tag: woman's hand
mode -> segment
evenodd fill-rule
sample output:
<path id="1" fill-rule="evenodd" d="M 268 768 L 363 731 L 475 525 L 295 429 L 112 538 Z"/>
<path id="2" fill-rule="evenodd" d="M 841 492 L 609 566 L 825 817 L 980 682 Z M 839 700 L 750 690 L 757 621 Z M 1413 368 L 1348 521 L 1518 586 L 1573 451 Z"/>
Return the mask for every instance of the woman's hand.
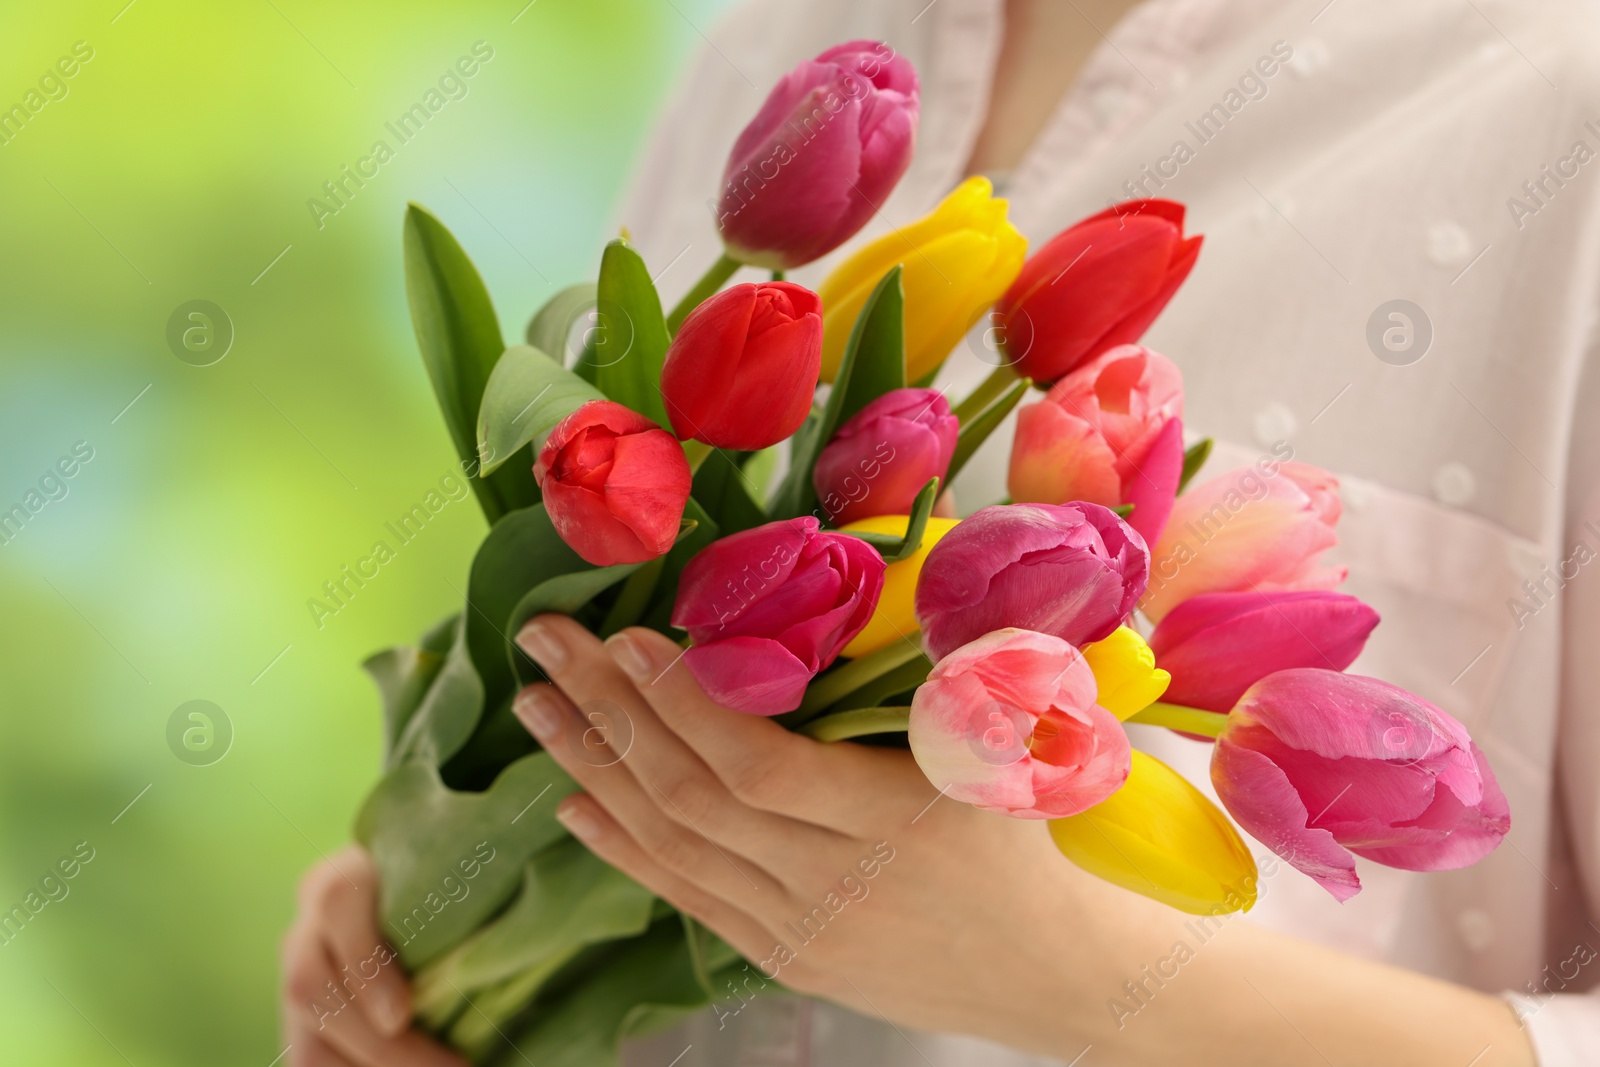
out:
<path id="1" fill-rule="evenodd" d="M 564 799 L 557 817 L 595 853 L 721 935 L 753 965 L 739 993 L 771 980 L 910 1027 L 972 1034 L 1070 1061 L 1091 1046 L 1117 1062 L 1255 1065 L 1322 1062 L 1490 1067 L 1533 1062 L 1509 1008 L 1494 998 L 1284 937 L 1230 916 L 1196 919 L 1086 875 L 1055 851 L 1041 822 L 999 817 L 941 797 L 905 751 L 812 741 L 763 718 L 738 714 L 711 703 L 678 660 L 682 650 L 661 634 L 634 628 L 602 642 L 569 618 L 542 615 L 516 637 L 556 685 L 531 685 L 515 698 L 516 715 L 586 791 Z"/>
<path id="2" fill-rule="evenodd" d="M 462 1060 L 411 1027 L 410 987 L 394 952 L 378 929 L 376 914 L 377 871 L 361 847 L 351 845 L 307 873 L 299 887 L 299 912 L 283 943 L 283 979 L 280 1005 L 289 1067 L 465 1067 Z"/>

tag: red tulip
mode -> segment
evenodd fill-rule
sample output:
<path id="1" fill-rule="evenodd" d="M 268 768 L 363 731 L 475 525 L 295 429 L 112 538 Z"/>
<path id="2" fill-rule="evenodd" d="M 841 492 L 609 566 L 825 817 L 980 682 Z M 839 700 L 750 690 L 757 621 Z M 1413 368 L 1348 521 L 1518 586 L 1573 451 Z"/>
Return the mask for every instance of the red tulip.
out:
<path id="1" fill-rule="evenodd" d="M 797 708 L 812 677 L 832 663 L 841 651 L 866 625 L 877 605 L 886 568 L 880 553 L 858 537 L 821 531 L 817 518 L 804 516 L 759 526 L 715 541 L 691 559 L 681 575 L 671 623 L 688 631 L 693 643 L 682 659 L 709 696 L 733 710 L 762 715 L 777 715 Z"/>
<path id="2" fill-rule="evenodd" d="M 800 427 L 810 410 L 820 368 L 822 333 L 821 305 L 814 292 L 789 282 L 735 285 L 708 298 L 690 313 L 669 345 L 661 377 L 661 388 L 671 423 L 678 436 L 733 450 L 760 450 L 783 440 Z"/>
<path id="3" fill-rule="evenodd" d="M 1332 591 L 1241 592 L 1204 594 L 1182 602 L 1161 620 L 1148 642 L 1160 666 L 1172 676 L 1163 698 L 1166 702 L 1218 712 L 1228 712 L 1252 684 L 1278 671 L 1302 666 L 1342 671 L 1356 659 L 1379 620 L 1377 612 L 1353 596 Z"/>
<path id="4" fill-rule="evenodd" d="M 1421 871 L 1456 869 L 1474 863 L 1496 848 L 1510 828 L 1510 808 L 1483 754 L 1459 722 L 1427 701 L 1383 681 L 1326 670 L 1296 669 L 1274 673 L 1251 687 L 1231 712 L 1215 746 L 1210 774 L 1218 795 L 1240 826 L 1343 902 L 1361 889 L 1351 853 L 1388 866 Z"/>
<path id="5" fill-rule="evenodd" d="M 563 419 L 551 432 L 538 455 L 534 473 L 552 524 L 565 542 L 587 561 L 600 566 L 647 561 L 665 553 L 674 543 L 691 486 L 691 475 L 681 444 L 649 418 L 611 400 L 591 400 Z"/>
<path id="6" fill-rule="evenodd" d="M 885 44 L 871 41 L 854 41 L 834 47 L 793 69 L 775 86 L 760 110 L 735 143 L 724 172 L 716 223 L 731 258 L 771 269 L 792 269 L 821 257 L 853 236 L 885 202 L 911 160 L 919 114 L 919 85 L 914 67 Z"/>
<path id="7" fill-rule="evenodd" d="M 1079 222 L 1054 237 L 1029 257 L 1016 281 L 996 305 L 998 336 L 1004 352 L 1020 374 L 1040 382 L 1052 382 L 1110 348 L 1138 340 L 1183 283 L 1198 256 L 1202 237 L 1183 237 L 1184 206 L 1164 199 L 1128 201 Z"/>
<path id="8" fill-rule="evenodd" d="M 1183 468 L 1181 373 L 1167 357 L 1137 345 L 1123 345 L 1106 351 L 1059 380 L 1042 401 L 1021 407 L 1011 454 L 1008 485 L 1013 501 L 1057 504 L 1080 500 L 1112 507 L 1127 504 L 1135 506 L 1127 521 L 1151 545 L 1157 541 L 1171 511 Z"/>
<path id="9" fill-rule="evenodd" d="M 918 493 L 932 477 L 945 477 L 957 442 L 959 425 L 942 393 L 931 389 L 903 388 L 889 391 L 866 404 L 840 428 L 818 457 L 813 469 L 813 483 L 830 522 L 841 526 L 867 517 L 908 514 Z"/>

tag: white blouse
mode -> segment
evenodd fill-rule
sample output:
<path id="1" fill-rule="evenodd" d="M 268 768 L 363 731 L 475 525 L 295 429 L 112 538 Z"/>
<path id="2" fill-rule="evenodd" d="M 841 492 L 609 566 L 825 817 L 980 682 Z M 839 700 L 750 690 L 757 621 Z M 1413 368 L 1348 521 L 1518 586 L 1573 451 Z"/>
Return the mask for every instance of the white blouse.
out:
<path id="1" fill-rule="evenodd" d="M 1600 1063 L 1600 969 L 1600 591 L 1600 363 L 1593 354 L 1600 265 L 1600 8 L 1570 0 L 1147 0 L 1107 34 L 1057 113 L 1007 183 L 1013 219 L 1034 244 L 1114 200 L 1151 194 L 1183 201 L 1206 244 L 1191 278 L 1145 339 L 1184 370 L 1187 429 L 1222 441 L 1207 473 L 1248 462 L 1280 441 L 1341 477 L 1346 508 L 1336 558 L 1351 570 L 1346 589 L 1377 607 L 1384 620 L 1353 670 L 1410 688 L 1462 720 L 1485 751 L 1510 801 L 1514 829 L 1498 851 L 1468 870 L 1418 875 L 1357 860 L 1364 891 L 1345 905 L 1290 869 L 1270 881 L 1248 920 L 1515 999 L 1545 1067 Z M 793 64 L 847 38 L 883 38 L 915 64 L 922 78 L 922 116 L 916 160 L 861 242 L 922 215 L 959 181 L 984 117 L 1002 32 L 1004 0 L 749 0 L 716 25 L 662 112 L 621 215 L 671 301 L 720 254 L 711 211 L 727 151 L 774 81 Z M 720 1032 L 714 1013 L 629 1049 L 630 1064 L 712 1064 L 927 1065 L 1044 1063 L 966 1038 L 901 1032 L 840 1008 L 789 998 L 756 1003 Z M 1000 432 L 955 484 L 964 511 L 992 501 L 1002 483 L 1009 433 Z M 1140 727 L 1137 739 L 1209 792 L 1208 746 Z M 941 378 L 957 396 L 989 371 L 976 343 L 956 351 Z M 1412 304 L 1410 348 L 1392 352 L 1381 342 L 1392 300 Z M 790 277 L 814 287 L 841 252 Z"/>

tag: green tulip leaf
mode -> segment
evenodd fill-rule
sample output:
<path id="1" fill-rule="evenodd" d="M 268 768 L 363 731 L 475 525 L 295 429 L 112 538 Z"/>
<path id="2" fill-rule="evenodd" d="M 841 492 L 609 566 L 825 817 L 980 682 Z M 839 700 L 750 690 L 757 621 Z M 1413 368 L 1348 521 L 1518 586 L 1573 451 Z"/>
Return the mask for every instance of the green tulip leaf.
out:
<path id="1" fill-rule="evenodd" d="M 407 208 L 403 231 L 406 291 L 417 342 L 450 436 L 465 469 L 476 469 L 478 408 L 490 375 L 505 348 L 497 318 L 482 278 L 456 240 L 436 217 L 414 203 Z M 491 525 L 510 510 L 531 504 L 539 498 L 531 470 L 512 469 L 488 479 L 474 478 L 471 483 L 486 517 Z"/>
<path id="2" fill-rule="evenodd" d="M 774 517 L 785 518 L 816 512 L 818 502 L 811 475 L 817 458 L 839 426 L 872 400 L 886 392 L 904 386 L 904 297 L 899 264 L 887 272 L 864 304 L 849 337 L 827 401 L 819 417 L 795 436 L 791 453 L 791 467 L 773 502 Z"/>
<path id="3" fill-rule="evenodd" d="M 426 691 L 398 734 L 386 764 L 390 769 L 410 760 L 421 760 L 433 766 L 441 765 L 465 744 L 481 718 L 484 705 L 484 686 L 467 648 L 465 619 L 458 616 L 450 648 Z"/>
<path id="4" fill-rule="evenodd" d="M 361 664 L 378 687 L 383 705 L 384 767 L 389 768 L 395 765 L 398 742 L 407 725 L 424 699 L 445 662 L 443 655 L 415 647 L 396 647 L 371 656 Z"/>
<path id="5" fill-rule="evenodd" d="M 1181 493 L 1206 462 L 1214 446 L 1213 438 L 1207 437 L 1197 442 L 1185 451 L 1177 493 Z"/>
<path id="6" fill-rule="evenodd" d="M 565 364 L 572 327 L 596 305 L 597 286 L 590 282 L 583 282 L 566 287 L 555 294 L 530 318 L 525 331 L 525 340 L 528 345 L 549 354 L 556 360 Z"/>
<path id="7" fill-rule="evenodd" d="M 764 524 L 768 519 L 758 500 L 760 487 L 750 479 L 746 471 L 755 458 L 750 455 L 742 468 L 738 462 L 739 456 L 717 450 L 707 457 L 693 477 L 693 496 L 718 525 L 723 536 Z"/>
<path id="8" fill-rule="evenodd" d="M 521 451 L 528 444 L 536 452 L 557 423 L 586 402 L 601 398 L 600 392 L 539 348 L 521 345 L 508 348 L 493 371 L 484 390 L 477 428 L 477 447 L 484 472 L 495 472 L 507 461 L 519 455 L 530 455 Z"/>
<path id="9" fill-rule="evenodd" d="M 555 576 L 539 583 L 519 599 L 511 611 L 505 631 L 506 639 L 504 645 L 508 663 L 520 687 L 547 679 L 528 656 L 515 643 L 515 636 L 527 621 L 537 615 L 547 613 L 573 614 L 611 586 L 624 580 L 641 568 L 642 564 L 634 563 L 581 570 Z"/>
<path id="10" fill-rule="evenodd" d="M 981 445 L 1018 404 L 1031 385 L 1030 379 L 1022 378 L 1017 380 L 993 403 L 960 427 L 956 447 L 946 477 L 947 483 L 953 483 L 956 476 Z"/>
<path id="11" fill-rule="evenodd" d="M 642 259 L 632 246 L 620 239 L 610 242 L 603 253 L 597 289 L 597 313 L 594 351 L 595 383 L 606 396 L 651 418 L 664 428 L 671 428 L 659 385 L 669 337 L 658 294 Z"/>
<path id="12" fill-rule="evenodd" d="M 676 598 L 678 582 L 684 568 L 695 555 L 722 535 L 719 525 L 706 511 L 692 495 L 686 503 L 683 521 L 696 524 L 682 534 L 664 557 L 662 570 L 649 608 L 640 624 L 667 634 L 671 629 L 670 618 Z"/>
<path id="13" fill-rule="evenodd" d="M 526 860 L 566 835 L 553 814 L 559 801 L 579 788 L 548 754 L 540 752 L 512 762 L 484 793 L 462 793 L 446 788 L 435 766 L 410 761 L 389 772 L 369 794 L 356 819 L 355 835 L 373 857 L 378 869 L 381 892 L 379 912 L 383 928 L 408 970 L 414 971 L 460 942 L 502 908 L 522 882 Z"/>

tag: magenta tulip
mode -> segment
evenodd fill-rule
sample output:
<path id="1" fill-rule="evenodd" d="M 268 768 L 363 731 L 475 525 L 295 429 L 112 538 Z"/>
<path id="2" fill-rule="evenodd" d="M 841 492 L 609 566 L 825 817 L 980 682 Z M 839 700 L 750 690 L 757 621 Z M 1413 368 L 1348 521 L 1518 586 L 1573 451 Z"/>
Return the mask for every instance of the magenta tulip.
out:
<path id="1" fill-rule="evenodd" d="M 1140 607 L 1149 618 L 1158 622 L 1180 602 L 1204 593 L 1249 591 L 1254 592 L 1332 588 L 1344 580 L 1347 568 L 1321 566 L 1320 556 L 1338 541 L 1334 527 L 1341 513 L 1337 479 L 1322 469 L 1298 462 L 1265 462 L 1232 471 L 1188 489 L 1177 500 L 1151 556 L 1149 591 Z"/>
<path id="2" fill-rule="evenodd" d="M 1044 819 L 1076 815 L 1112 795 L 1128 777 L 1131 760 L 1129 739 L 1115 716 L 1096 704 L 1097 688 L 1094 674 L 1076 647 L 1056 637 L 1023 629 L 1002 629 L 985 635 L 943 657 L 913 696 L 908 736 L 913 755 L 928 779 L 953 798 L 987 810 L 1023 818 Z"/>
<path id="3" fill-rule="evenodd" d="M 1321 669 L 1300 668 L 1278 672 L 1253 685 L 1232 711 L 1216 743 L 1210 772 L 1217 794 L 1242 828 L 1343 901 L 1361 889 L 1352 854 L 1389 866 L 1424 872 L 1472 865 L 1495 848 L 1510 829 L 1509 806 L 1485 758 L 1459 722 L 1427 701 L 1383 681 Z"/>
<path id="4" fill-rule="evenodd" d="M 1149 557 L 1144 540 L 1110 510 L 1090 502 L 1061 505 L 1002 505 L 983 508 L 957 525 L 928 553 L 915 594 L 915 614 L 922 628 L 924 646 L 933 661 L 993 630 L 1014 626 L 1053 635 L 1079 647 L 1107 636 L 1128 617 L 1145 588 Z"/>
<path id="5" fill-rule="evenodd" d="M 671 625 L 687 630 L 694 644 L 682 659 L 709 696 L 726 707 L 753 714 L 774 715 L 798 708 L 810 679 L 833 662 L 842 648 L 864 628 L 877 606 L 886 567 L 878 551 L 856 537 L 822 530 L 813 516 L 760 525 L 714 542 L 690 560 L 680 578 Z"/>
<path id="6" fill-rule="evenodd" d="M 819 258 L 851 238 L 878 210 L 906 170 L 912 155 L 919 114 L 919 87 L 915 68 L 886 44 L 864 40 L 838 45 L 793 69 L 777 85 L 735 143 L 724 172 L 716 220 L 729 257 L 769 269 L 789 270 Z"/>
<path id="7" fill-rule="evenodd" d="M 1150 543 L 1157 541 L 1172 508 L 1183 466 L 1181 373 L 1167 357 L 1137 345 L 1124 345 L 1106 351 L 1059 380 L 1040 402 L 1021 407 L 1011 455 L 1008 485 L 1013 501 L 1058 504 L 1078 499 L 1107 506 L 1134 505 L 1127 522 Z"/>
<path id="8" fill-rule="evenodd" d="M 869 402 L 841 427 L 819 456 L 813 468 L 813 480 L 819 500 L 831 523 L 841 525 L 872 516 L 909 514 L 914 499 L 931 477 L 943 478 L 950 464 L 960 427 L 942 393 L 931 389 L 903 388 L 890 391 Z"/>
<path id="9" fill-rule="evenodd" d="M 681 444 L 649 418 L 611 400 L 589 400 L 553 428 L 538 455 L 534 471 L 548 515 L 559 536 L 585 560 L 599 566 L 647 561 L 663 554 L 674 544 L 691 487 L 691 474 Z"/>
<path id="10" fill-rule="evenodd" d="M 1062 231 L 1028 258 L 1016 280 L 994 308 L 1002 348 L 1019 373 L 1040 382 L 1053 382 L 1108 349 L 1137 341 L 1177 291 L 1198 258 L 1202 237 L 1184 238 L 1184 205 L 1171 201 L 1149 198 L 1117 204 Z"/>
<path id="11" fill-rule="evenodd" d="M 794 283 L 739 284 L 710 297 L 690 313 L 670 343 L 661 374 L 661 390 L 672 426 L 679 437 L 734 450 L 760 450 L 782 441 L 798 429 L 811 409 L 820 367 L 822 335 L 821 305 L 815 293 Z"/>
<path id="12" fill-rule="evenodd" d="M 1227 713 L 1252 684 L 1276 672 L 1301 666 L 1342 671 L 1356 659 L 1379 620 L 1377 612 L 1353 596 L 1329 591 L 1284 591 L 1204 594 L 1183 602 L 1166 615 L 1148 642 L 1161 668 L 1172 676 L 1164 697 L 1165 702 Z"/>

